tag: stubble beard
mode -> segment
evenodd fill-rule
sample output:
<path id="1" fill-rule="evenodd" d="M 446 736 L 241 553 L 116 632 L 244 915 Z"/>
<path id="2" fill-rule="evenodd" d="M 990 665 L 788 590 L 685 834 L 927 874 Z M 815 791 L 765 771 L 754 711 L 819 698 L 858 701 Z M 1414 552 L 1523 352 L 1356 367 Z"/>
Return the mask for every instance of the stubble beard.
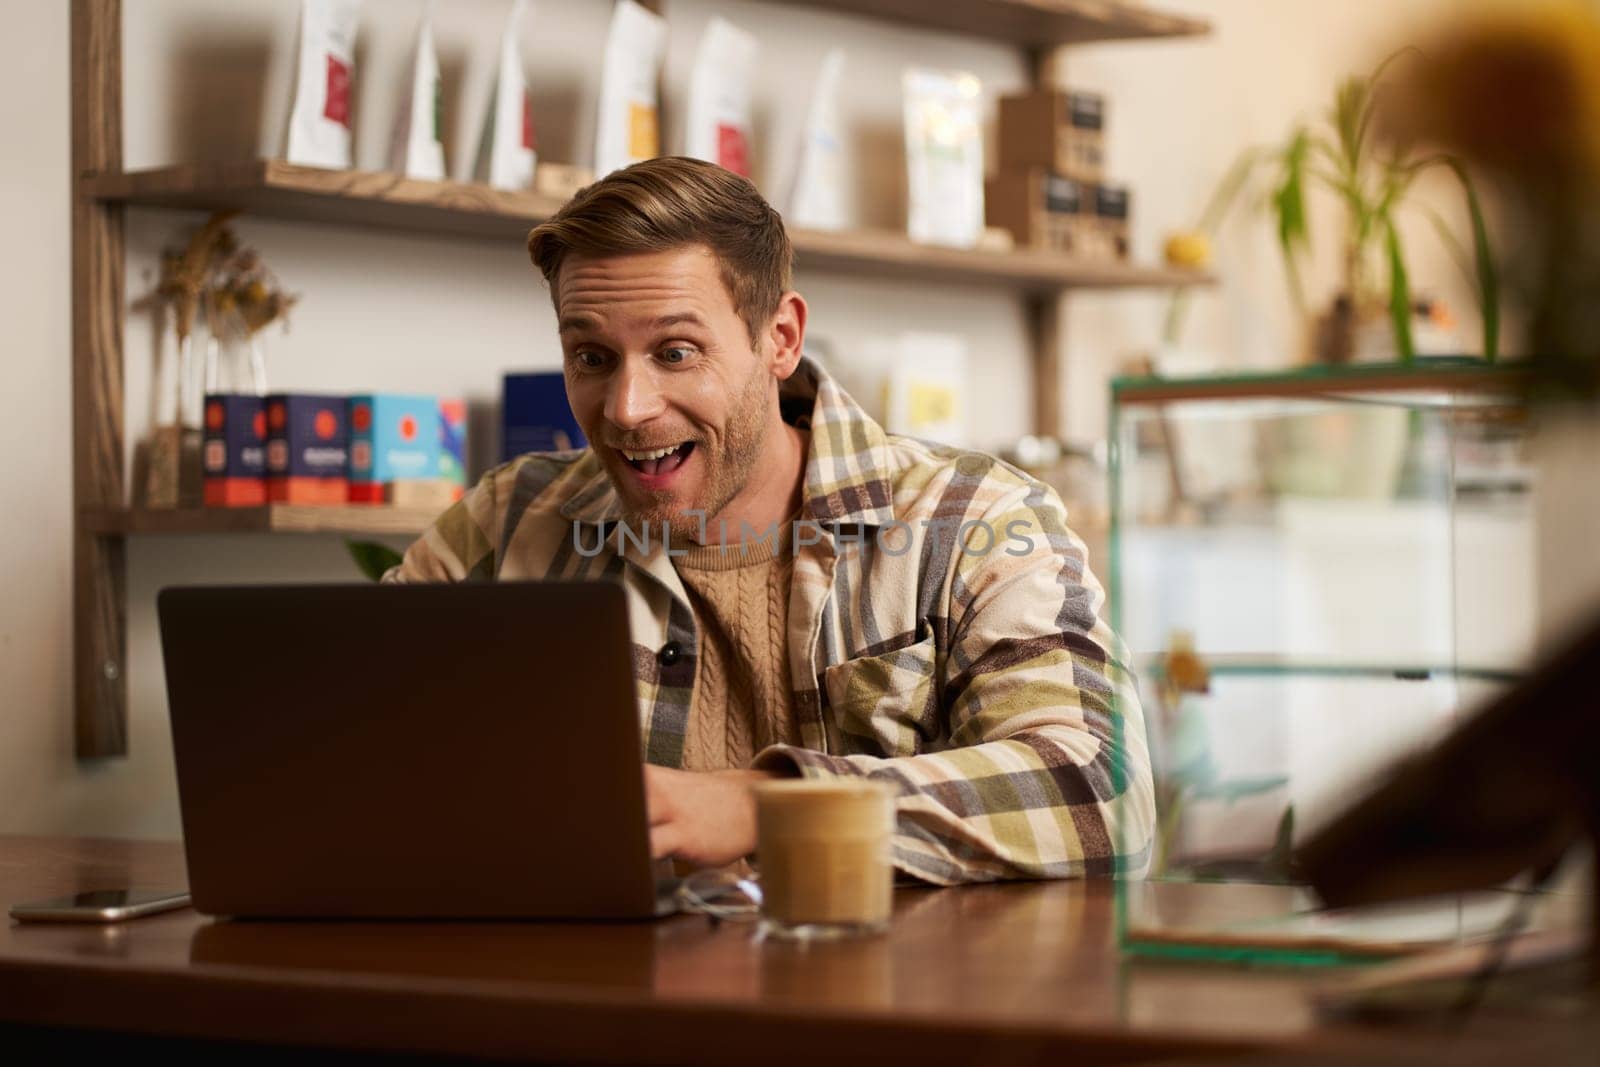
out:
<path id="1" fill-rule="evenodd" d="M 706 468 L 706 481 L 699 500 L 681 504 L 676 502 L 677 494 L 670 492 L 648 494 L 647 502 L 628 509 L 628 521 L 657 530 L 668 529 L 673 543 L 697 542 L 703 533 L 709 542 L 716 542 L 716 517 L 747 485 L 764 448 L 767 426 L 768 374 L 759 363 L 737 398 L 726 422 L 725 446 L 714 458 L 702 443 L 696 450 Z"/>

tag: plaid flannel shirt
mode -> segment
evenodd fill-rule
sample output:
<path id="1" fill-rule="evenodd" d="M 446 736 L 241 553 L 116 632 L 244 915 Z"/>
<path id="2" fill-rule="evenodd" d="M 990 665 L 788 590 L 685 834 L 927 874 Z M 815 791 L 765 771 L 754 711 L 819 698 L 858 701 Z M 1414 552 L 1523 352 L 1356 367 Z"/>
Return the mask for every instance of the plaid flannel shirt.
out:
<path id="1" fill-rule="evenodd" d="M 789 667 L 802 746 L 774 746 L 757 754 L 753 766 L 809 776 L 869 776 L 898 788 L 894 860 L 899 869 L 938 885 L 1005 878 L 1144 874 L 1156 815 L 1143 719 L 1122 643 L 1097 614 L 1104 597 L 1055 492 L 996 458 L 887 434 L 809 359 L 783 387 L 785 414 L 811 430 L 788 623 Z M 616 532 L 625 514 L 602 466 L 589 451 L 525 455 L 491 471 L 411 547 L 385 580 L 410 582 L 550 578 L 618 580 L 627 588 L 645 759 L 664 766 L 679 767 L 698 665 L 696 620 L 658 529 L 647 547 Z"/>

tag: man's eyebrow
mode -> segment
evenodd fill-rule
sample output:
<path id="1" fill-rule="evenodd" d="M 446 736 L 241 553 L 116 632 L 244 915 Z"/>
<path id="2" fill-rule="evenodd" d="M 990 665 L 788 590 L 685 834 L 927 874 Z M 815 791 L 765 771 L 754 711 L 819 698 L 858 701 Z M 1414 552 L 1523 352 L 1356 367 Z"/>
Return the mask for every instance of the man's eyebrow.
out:
<path id="1" fill-rule="evenodd" d="M 600 324 L 600 317 L 589 312 L 577 312 L 561 317 L 558 323 L 558 332 L 562 333 L 597 328 Z M 672 326 L 685 324 L 705 328 L 705 321 L 694 312 L 677 312 L 658 317 L 650 323 L 650 327 L 659 330 Z"/>
<path id="2" fill-rule="evenodd" d="M 704 328 L 705 323 L 698 315 L 692 312 L 678 312 L 659 317 L 652 324 L 653 328 L 660 329 L 674 325 L 685 324 L 697 326 Z"/>
<path id="3" fill-rule="evenodd" d="M 558 332 L 563 333 L 575 330 L 593 328 L 598 325 L 598 317 L 590 313 L 580 312 L 561 317 L 558 324 Z"/>

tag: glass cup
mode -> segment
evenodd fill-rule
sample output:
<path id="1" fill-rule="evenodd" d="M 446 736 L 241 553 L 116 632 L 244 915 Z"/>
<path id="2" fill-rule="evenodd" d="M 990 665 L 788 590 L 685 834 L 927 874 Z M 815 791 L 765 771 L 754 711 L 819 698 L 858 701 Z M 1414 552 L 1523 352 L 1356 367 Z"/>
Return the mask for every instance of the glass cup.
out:
<path id="1" fill-rule="evenodd" d="M 757 861 L 760 872 L 763 931 L 770 936 L 793 939 L 821 939 L 880 933 L 888 929 L 892 906 L 893 871 L 891 857 L 895 789 L 888 785 L 862 779 L 788 779 L 758 783 L 754 788 L 758 823 Z"/>

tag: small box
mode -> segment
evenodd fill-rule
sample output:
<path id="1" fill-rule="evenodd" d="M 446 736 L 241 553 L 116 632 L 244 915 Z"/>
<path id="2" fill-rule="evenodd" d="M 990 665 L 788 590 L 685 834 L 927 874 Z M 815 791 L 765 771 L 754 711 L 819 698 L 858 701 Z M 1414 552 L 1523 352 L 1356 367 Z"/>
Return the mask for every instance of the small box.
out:
<path id="1" fill-rule="evenodd" d="M 1002 97 L 999 103 L 999 169 L 1038 167 L 1081 182 L 1099 182 L 1104 174 L 1104 98 L 1096 93 L 1049 89 Z"/>
<path id="2" fill-rule="evenodd" d="M 203 443 L 203 500 L 207 507 L 241 507 L 262 506 L 266 501 L 264 471 L 267 431 L 263 398 L 254 395 L 212 394 L 205 397 Z"/>
<path id="3" fill-rule="evenodd" d="M 534 191 L 541 195 L 564 201 L 568 200 L 595 181 L 593 169 L 575 165 L 541 161 L 536 166 L 534 177 Z"/>
<path id="4" fill-rule="evenodd" d="M 1094 232 L 1094 253 L 1102 258 L 1127 259 L 1129 254 L 1129 220 L 1131 193 L 1125 186 L 1100 185 L 1093 188 L 1092 210 L 1095 221 Z"/>
<path id="5" fill-rule="evenodd" d="M 558 371 L 532 373 L 508 373 L 504 375 L 502 393 L 502 462 L 529 452 L 561 451 L 586 447 L 586 439 L 571 411 L 566 395 L 564 375 Z"/>
<path id="6" fill-rule="evenodd" d="M 266 491 L 269 502 L 337 506 L 347 502 L 348 423 L 345 397 L 301 394 L 272 394 L 266 398 L 267 428 Z"/>
<path id="7" fill-rule="evenodd" d="M 426 479 L 400 479 L 388 484 L 385 489 L 384 502 L 396 507 L 443 512 L 462 497 L 462 492 L 459 486 L 439 478 Z"/>
<path id="8" fill-rule="evenodd" d="M 353 395 L 348 401 L 349 431 L 348 498 L 351 503 L 389 503 L 389 487 L 399 479 L 437 479 L 439 466 L 440 434 L 438 400 L 431 396 L 384 394 Z"/>
<path id="9" fill-rule="evenodd" d="M 1086 188 L 1080 183 L 1037 167 L 1002 172 L 987 181 L 985 199 L 988 224 L 1010 233 L 1017 245 L 1048 249 L 1074 255 L 1082 254 L 1086 231 L 1093 223 L 1088 211 Z"/>
<path id="10" fill-rule="evenodd" d="M 451 500 L 459 500 L 464 494 L 467 482 L 466 461 L 467 408 L 465 400 L 460 398 L 443 398 L 439 400 L 440 434 L 439 477 L 452 487 Z"/>

